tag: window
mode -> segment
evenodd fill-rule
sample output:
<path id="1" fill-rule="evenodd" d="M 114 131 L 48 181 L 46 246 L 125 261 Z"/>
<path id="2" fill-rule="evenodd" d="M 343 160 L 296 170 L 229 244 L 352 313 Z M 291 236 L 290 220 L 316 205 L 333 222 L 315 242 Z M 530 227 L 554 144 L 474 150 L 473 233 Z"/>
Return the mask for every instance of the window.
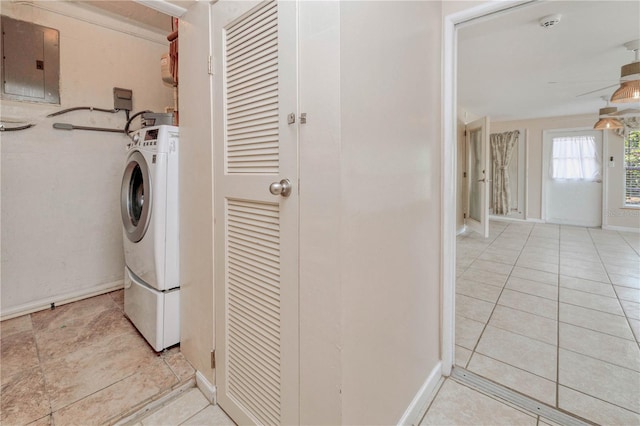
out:
<path id="1" fill-rule="evenodd" d="M 625 165 L 625 206 L 636 206 L 640 207 L 640 130 L 639 130 L 629 132 L 629 134 L 625 139 L 624 161 Z"/>
<path id="2" fill-rule="evenodd" d="M 597 181 L 601 179 L 601 166 L 596 143 L 594 136 L 572 136 L 570 137 L 554 137 L 552 140 L 552 153 L 551 176 L 554 179 L 582 180 Z"/>

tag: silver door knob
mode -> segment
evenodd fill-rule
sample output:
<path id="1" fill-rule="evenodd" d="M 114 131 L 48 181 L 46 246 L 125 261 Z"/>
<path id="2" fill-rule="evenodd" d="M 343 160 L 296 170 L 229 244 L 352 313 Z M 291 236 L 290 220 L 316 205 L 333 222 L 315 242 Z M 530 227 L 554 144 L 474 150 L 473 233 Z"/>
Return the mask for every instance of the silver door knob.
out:
<path id="1" fill-rule="evenodd" d="M 291 182 L 287 179 L 283 179 L 279 182 L 275 182 L 270 185 L 269 188 L 270 193 L 274 195 L 280 195 L 283 197 L 288 197 L 291 193 Z"/>

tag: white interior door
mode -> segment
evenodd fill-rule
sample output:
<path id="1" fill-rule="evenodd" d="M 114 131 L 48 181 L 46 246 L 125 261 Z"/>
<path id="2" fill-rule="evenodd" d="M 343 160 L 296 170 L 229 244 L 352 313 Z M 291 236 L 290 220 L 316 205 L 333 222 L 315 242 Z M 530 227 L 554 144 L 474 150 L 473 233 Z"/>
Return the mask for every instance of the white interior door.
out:
<path id="1" fill-rule="evenodd" d="M 213 5 L 214 97 L 214 215 L 216 334 L 216 385 L 219 405 L 239 424 L 299 424 L 298 383 L 299 346 L 298 341 L 298 123 L 288 124 L 288 114 L 297 115 L 297 2 L 247 2 L 222 0 Z M 287 178 L 293 188 L 288 195 L 286 182 L 279 183 Z"/>
<path id="2" fill-rule="evenodd" d="M 482 235 L 486 238 L 489 236 L 489 187 L 490 183 L 489 174 L 490 161 L 489 150 L 489 122 L 488 117 L 484 117 L 466 125 L 466 136 L 467 170 L 468 181 L 466 218 L 465 223 L 468 228 Z"/>
<path id="3" fill-rule="evenodd" d="M 582 131 L 562 131 L 546 132 L 544 137 L 543 156 L 544 160 L 543 173 L 544 208 L 546 221 L 552 223 L 591 227 L 599 227 L 602 223 L 602 131 L 584 130 Z"/>

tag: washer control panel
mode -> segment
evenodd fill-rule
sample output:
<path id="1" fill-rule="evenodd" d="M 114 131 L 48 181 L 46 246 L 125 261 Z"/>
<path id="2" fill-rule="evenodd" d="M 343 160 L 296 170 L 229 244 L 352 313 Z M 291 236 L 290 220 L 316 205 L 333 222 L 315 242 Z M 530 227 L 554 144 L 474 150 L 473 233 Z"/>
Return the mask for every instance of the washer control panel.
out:
<path id="1" fill-rule="evenodd" d="M 175 151 L 176 147 L 176 142 L 178 138 L 178 127 L 174 126 L 162 125 L 160 126 L 148 127 L 140 129 L 134 132 L 130 143 L 126 145 L 128 150 L 137 149 L 153 152 L 168 152 Z"/>

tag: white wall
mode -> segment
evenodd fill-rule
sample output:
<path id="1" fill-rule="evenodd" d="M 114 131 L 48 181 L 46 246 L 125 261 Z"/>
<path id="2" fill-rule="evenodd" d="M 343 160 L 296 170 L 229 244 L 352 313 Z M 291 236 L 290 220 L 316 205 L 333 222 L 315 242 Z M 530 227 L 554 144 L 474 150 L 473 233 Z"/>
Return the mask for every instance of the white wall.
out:
<path id="1" fill-rule="evenodd" d="M 587 115 L 556 117 L 491 123 L 491 132 L 500 132 L 518 129 L 526 129 L 528 144 L 527 159 L 528 177 L 527 209 L 529 218 L 540 219 L 542 215 L 541 207 L 542 187 L 542 169 L 543 159 L 542 152 L 543 134 L 545 130 L 582 128 L 592 128 L 597 119 L 597 114 L 588 114 Z M 617 136 L 612 131 L 608 131 L 604 141 L 604 157 L 603 166 L 605 174 L 605 187 L 603 227 L 611 226 L 635 229 L 640 229 L 640 215 L 637 209 L 624 208 L 624 184 L 623 180 L 624 168 L 624 146 L 623 139 Z M 615 162 L 615 167 L 608 167 L 608 156 L 614 156 Z"/>
<path id="2" fill-rule="evenodd" d="M 214 346 L 213 243 L 212 182 L 212 150 L 210 80 L 207 67 L 209 47 L 209 2 L 198 2 L 181 19 L 179 26 L 180 59 L 180 140 L 181 144 L 180 161 L 180 185 L 181 291 L 181 350 L 190 363 L 213 384 L 214 380 L 214 370 L 210 368 L 210 353 Z"/>
<path id="3" fill-rule="evenodd" d="M 341 168 L 341 251 L 343 376 L 342 389 L 344 424 L 396 424 L 440 358 L 440 342 L 441 152 L 441 4 L 437 2 L 341 2 Z"/>
<path id="4" fill-rule="evenodd" d="M 112 114 L 83 111 L 46 119 L 48 113 L 75 106 L 113 107 L 113 86 L 133 89 L 134 110 L 147 109 L 159 111 L 172 103 L 172 91 L 161 83 L 159 57 L 168 47 L 162 36 L 86 11 L 66 2 L 35 2 L 49 11 L 23 3 L 2 2 L 2 14 L 60 30 L 60 78 L 61 106 L 1 100 L 2 120 L 25 120 L 36 123 L 37 127 L 24 131 L 2 133 L 1 217 L 2 239 L 1 314 L 3 318 L 48 306 L 52 302 L 59 303 L 121 286 L 124 266 L 119 201 L 126 137 L 115 133 L 53 130 L 52 123 L 59 122 L 113 128 L 124 126 L 124 113 Z"/>

